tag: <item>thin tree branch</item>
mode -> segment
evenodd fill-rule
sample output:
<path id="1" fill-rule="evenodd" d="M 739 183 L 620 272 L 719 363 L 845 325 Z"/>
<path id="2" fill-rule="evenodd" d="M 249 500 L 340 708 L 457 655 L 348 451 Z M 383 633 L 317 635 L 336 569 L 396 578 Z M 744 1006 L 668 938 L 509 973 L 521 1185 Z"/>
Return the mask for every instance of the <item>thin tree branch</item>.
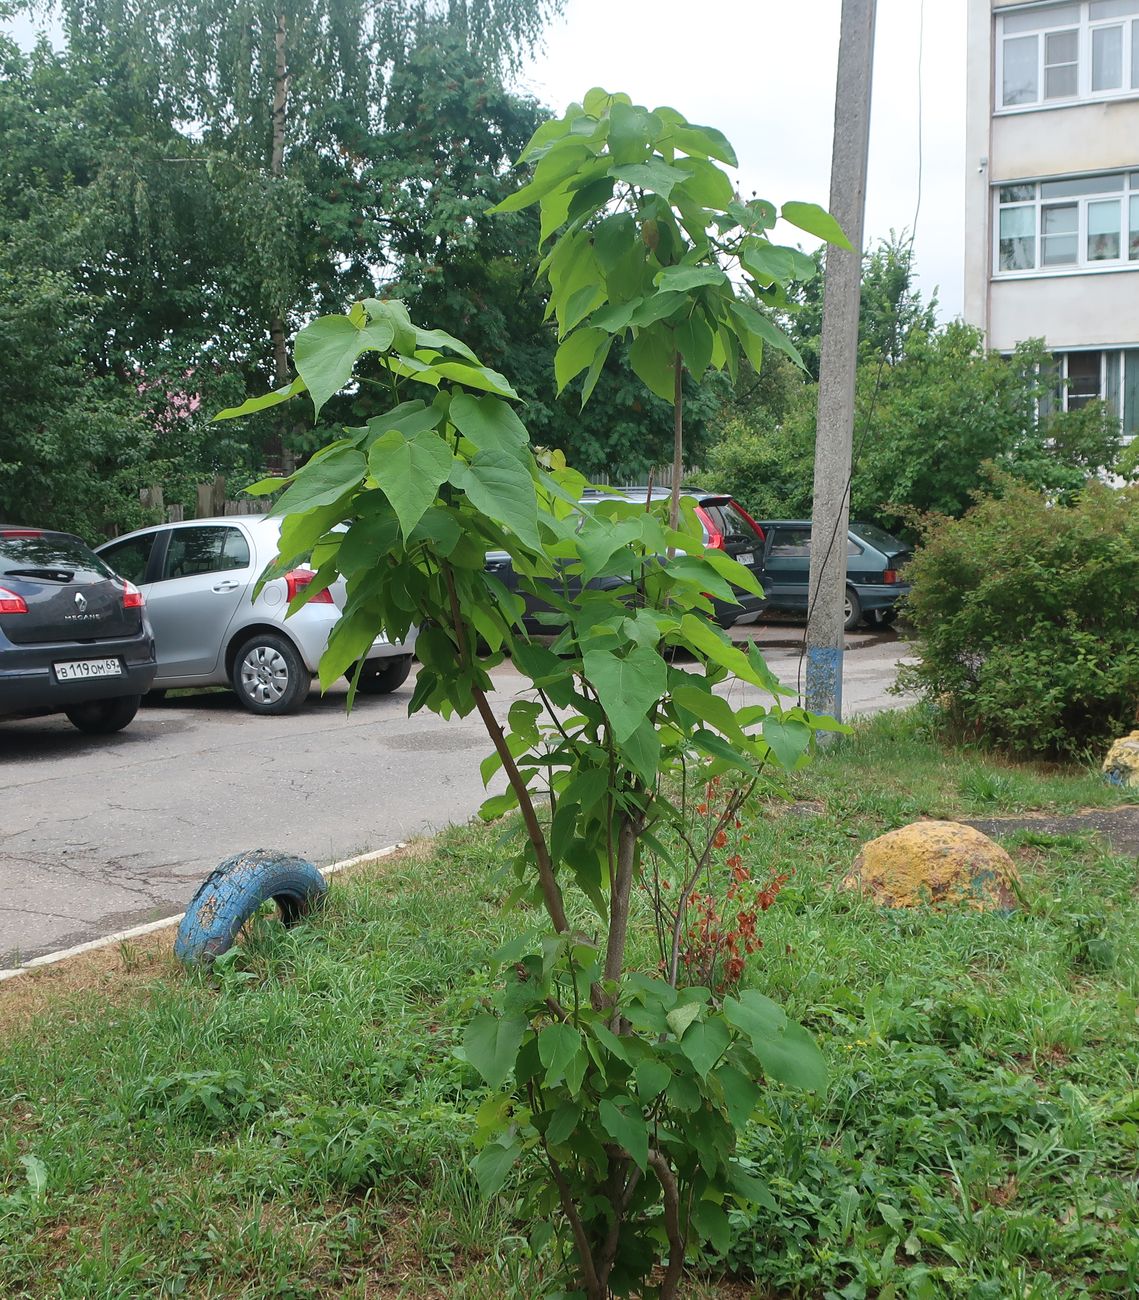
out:
<path id="1" fill-rule="evenodd" d="M 472 682 L 472 692 L 479 714 L 501 760 L 511 786 L 519 800 L 521 814 L 536 857 L 539 879 L 548 913 L 556 931 L 563 933 L 569 928 L 561 892 L 556 879 L 547 843 L 528 789 L 506 741 L 505 736 L 481 687 Z M 470 665 L 470 654 L 453 575 L 449 565 L 443 564 L 441 568 L 448 594 L 454 631 L 461 664 L 466 668 Z"/>

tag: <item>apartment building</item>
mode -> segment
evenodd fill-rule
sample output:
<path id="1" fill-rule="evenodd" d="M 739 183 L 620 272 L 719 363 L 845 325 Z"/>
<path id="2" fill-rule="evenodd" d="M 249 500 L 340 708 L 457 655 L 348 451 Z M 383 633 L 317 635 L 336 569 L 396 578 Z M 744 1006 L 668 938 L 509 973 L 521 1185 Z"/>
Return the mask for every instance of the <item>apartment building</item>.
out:
<path id="1" fill-rule="evenodd" d="M 968 0 L 965 275 L 964 318 L 984 330 L 989 347 L 1005 352 L 1026 338 L 1043 337 L 1056 358 L 1064 383 L 1059 399 L 1069 409 L 1101 397 L 1118 413 L 1126 435 L 1139 434 L 1139 0 Z"/>

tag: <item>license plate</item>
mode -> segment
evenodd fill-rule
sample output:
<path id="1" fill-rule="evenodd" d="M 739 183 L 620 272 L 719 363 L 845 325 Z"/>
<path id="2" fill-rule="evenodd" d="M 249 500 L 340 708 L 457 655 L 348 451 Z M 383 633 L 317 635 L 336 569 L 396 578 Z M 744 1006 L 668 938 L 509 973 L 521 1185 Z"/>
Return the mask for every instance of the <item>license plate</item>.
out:
<path id="1" fill-rule="evenodd" d="M 754 566 L 754 553 L 749 552 L 739 554 L 735 557 L 738 563 L 749 566 Z"/>
<path id="2" fill-rule="evenodd" d="M 122 666 L 120 660 L 116 658 L 100 659 L 54 663 L 54 670 L 58 681 L 71 681 L 122 676 Z"/>

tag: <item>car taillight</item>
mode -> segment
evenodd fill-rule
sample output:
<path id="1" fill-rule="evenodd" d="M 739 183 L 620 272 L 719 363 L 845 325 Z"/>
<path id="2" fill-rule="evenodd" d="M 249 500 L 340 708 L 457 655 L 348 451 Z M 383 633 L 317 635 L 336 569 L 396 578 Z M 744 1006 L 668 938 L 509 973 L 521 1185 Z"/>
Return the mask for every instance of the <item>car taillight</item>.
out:
<path id="1" fill-rule="evenodd" d="M 695 513 L 702 523 L 709 536 L 705 546 L 712 549 L 724 549 L 724 536 L 713 524 L 710 516 L 701 506 L 695 506 Z"/>
<path id="2" fill-rule="evenodd" d="M 0 586 L 0 614 L 24 614 L 28 612 L 25 600 L 20 595 Z"/>
<path id="3" fill-rule="evenodd" d="M 39 537 L 43 535 L 43 530 L 39 529 L 24 528 L 0 529 L 0 537 L 11 538 Z"/>
<path id="4" fill-rule="evenodd" d="M 124 609 L 137 608 L 143 608 L 145 601 L 143 594 L 134 584 L 124 579 L 123 602 Z"/>
<path id="5" fill-rule="evenodd" d="M 900 582 L 900 576 L 899 571 L 892 569 L 888 569 L 883 572 L 882 580 L 884 584 L 894 584 Z"/>
<path id="6" fill-rule="evenodd" d="M 306 587 L 312 582 L 316 575 L 315 571 L 311 569 L 295 569 L 285 574 L 285 578 L 288 602 L 292 602 L 299 591 Z M 310 599 L 309 603 L 333 603 L 331 591 L 326 588 Z"/>

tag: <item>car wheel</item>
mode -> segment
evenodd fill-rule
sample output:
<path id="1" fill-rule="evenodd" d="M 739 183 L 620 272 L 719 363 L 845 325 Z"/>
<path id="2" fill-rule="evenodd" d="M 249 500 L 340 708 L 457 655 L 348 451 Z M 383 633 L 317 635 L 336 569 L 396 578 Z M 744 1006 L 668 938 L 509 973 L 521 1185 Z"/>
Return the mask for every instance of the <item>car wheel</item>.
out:
<path id="1" fill-rule="evenodd" d="M 289 713 L 299 708 L 307 697 L 311 684 L 311 677 L 293 644 L 284 637 L 270 633 L 262 633 L 252 637 L 241 646 L 235 658 L 231 674 L 231 683 L 242 705 L 252 713 L 273 715 Z"/>
<path id="2" fill-rule="evenodd" d="M 142 698 L 142 703 L 144 707 L 151 707 L 161 705 L 165 699 L 168 692 L 164 689 L 153 689 L 145 694 Z"/>
<path id="3" fill-rule="evenodd" d="M 66 710 L 66 716 L 73 725 L 84 733 L 101 735 L 115 733 L 128 725 L 137 713 L 142 698 L 136 695 L 80 703 Z"/>
<path id="4" fill-rule="evenodd" d="M 845 594 L 844 617 L 844 629 L 848 631 L 855 629 L 862 619 L 862 608 L 857 594 L 852 587 L 847 586 Z"/>
<path id="5" fill-rule="evenodd" d="M 410 673 L 412 660 L 411 656 L 381 660 L 366 661 L 361 669 L 357 687 L 359 693 L 367 695 L 383 695 L 393 692 L 406 681 Z M 349 672 L 346 676 L 350 683 L 353 673 Z"/>

